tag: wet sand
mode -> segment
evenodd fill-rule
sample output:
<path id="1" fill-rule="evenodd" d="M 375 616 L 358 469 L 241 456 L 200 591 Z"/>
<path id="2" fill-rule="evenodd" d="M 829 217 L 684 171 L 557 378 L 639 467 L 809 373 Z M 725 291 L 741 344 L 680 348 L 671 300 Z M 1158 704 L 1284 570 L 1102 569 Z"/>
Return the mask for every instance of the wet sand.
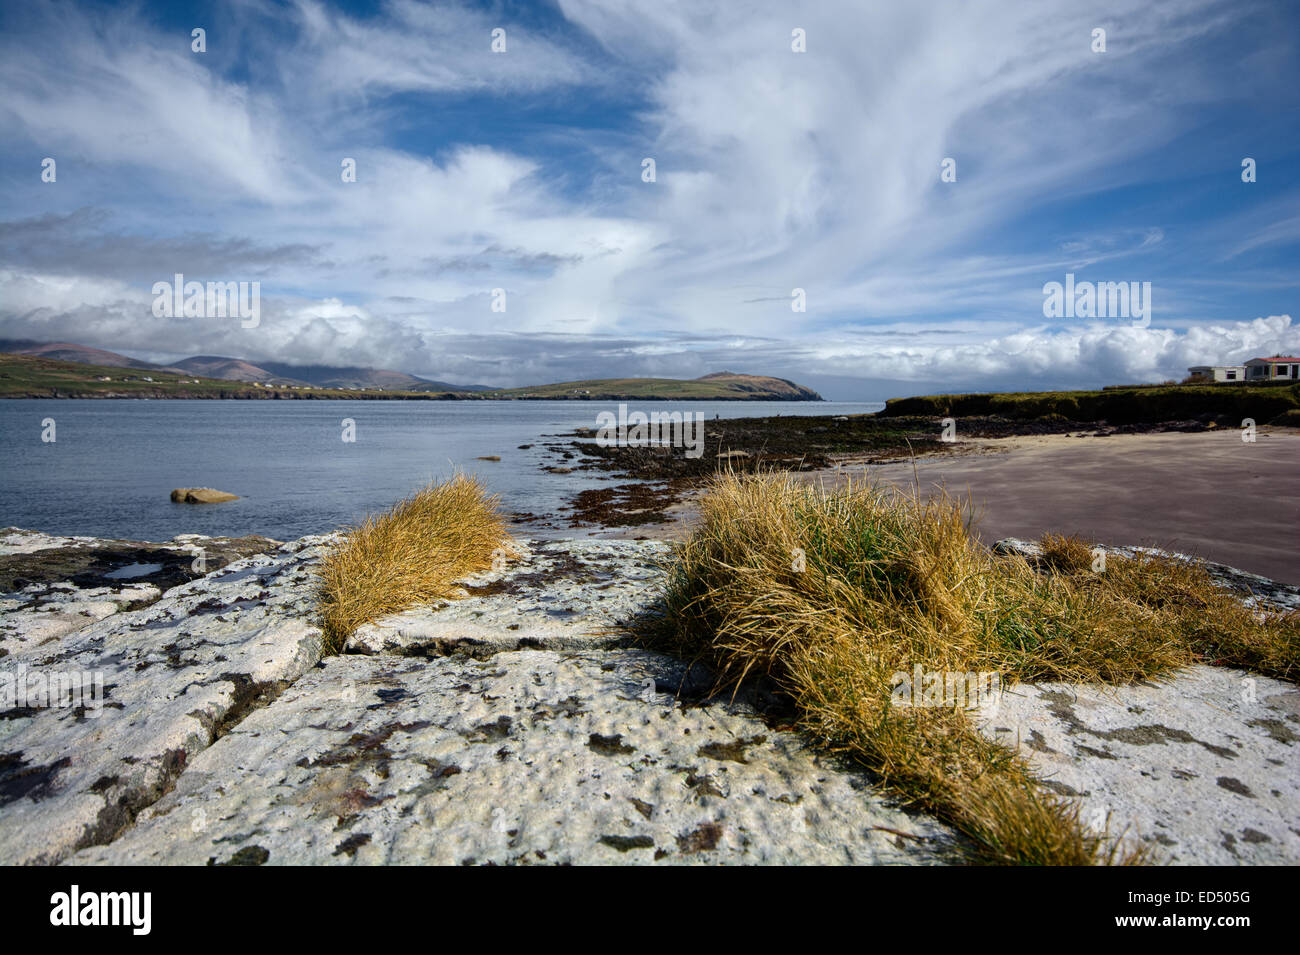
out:
<path id="1" fill-rule="evenodd" d="M 976 535 L 987 545 L 1003 537 L 1036 538 L 1047 532 L 1071 534 L 1109 545 L 1141 544 L 1180 551 L 1243 569 L 1292 585 L 1300 585 L 1300 430 L 1261 428 L 1254 443 L 1243 442 L 1239 431 L 1074 437 L 1062 435 L 972 441 L 953 456 L 918 459 L 913 463 L 862 466 L 846 462 L 838 469 L 820 472 L 817 478 L 832 484 L 864 476 L 910 488 L 915 480 L 927 498 L 942 488 L 974 505 Z"/>
<path id="2" fill-rule="evenodd" d="M 955 443 L 951 453 L 895 463 L 867 465 L 846 459 L 838 467 L 803 476 L 833 486 L 847 479 L 883 481 L 910 488 L 916 480 L 927 498 L 943 488 L 973 505 L 975 535 L 987 545 L 1003 537 L 1037 538 L 1046 533 L 1075 534 L 1094 542 L 1113 545 L 1148 545 L 1187 553 L 1300 586 L 1300 430 L 1261 428 L 1254 444 L 1243 442 L 1239 431 L 1118 435 L 1106 437 L 1060 435 L 976 440 Z M 688 500 L 670 509 L 671 523 L 606 532 L 598 536 L 681 538 L 694 522 L 694 509 Z"/>

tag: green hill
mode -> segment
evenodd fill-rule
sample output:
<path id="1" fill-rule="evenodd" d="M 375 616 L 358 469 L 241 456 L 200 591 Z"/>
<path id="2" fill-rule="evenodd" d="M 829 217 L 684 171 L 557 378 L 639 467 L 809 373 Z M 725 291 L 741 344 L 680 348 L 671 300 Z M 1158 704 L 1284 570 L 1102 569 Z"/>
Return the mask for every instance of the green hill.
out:
<path id="1" fill-rule="evenodd" d="M 721 373 L 690 381 L 670 379 L 608 379 L 565 383 L 525 388 L 467 392 L 423 387 L 419 390 L 314 387 L 306 384 L 258 383 L 160 371 L 153 369 L 89 364 L 14 353 L 0 353 L 0 398 L 194 398 L 241 399 L 496 400 L 561 399 L 619 400 L 642 399 L 675 400 L 821 400 L 817 393 L 782 379 Z"/>
<path id="2" fill-rule="evenodd" d="M 633 399 L 686 400 L 746 400 L 821 401 L 821 396 L 811 390 L 779 378 L 721 372 L 691 380 L 656 378 L 627 378 L 586 380 L 493 391 L 483 394 L 485 398 L 534 399 L 626 400 Z"/>
<path id="3" fill-rule="evenodd" d="M 6 353 L 0 355 L 0 398 L 115 398 L 282 399 L 397 398 L 430 399 L 454 396 L 450 393 L 360 391 L 302 386 L 268 385 L 135 368 L 91 364 Z"/>

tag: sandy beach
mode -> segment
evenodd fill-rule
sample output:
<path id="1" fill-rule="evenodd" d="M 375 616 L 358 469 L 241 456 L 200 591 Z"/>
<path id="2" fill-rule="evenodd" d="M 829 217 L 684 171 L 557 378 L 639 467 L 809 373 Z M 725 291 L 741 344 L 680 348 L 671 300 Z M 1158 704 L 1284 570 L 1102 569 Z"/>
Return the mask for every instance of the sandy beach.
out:
<path id="1" fill-rule="evenodd" d="M 1077 535 L 1105 545 L 1141 544 L 1180 551 L 1244 569 L 1293 585 L 1300 582 L 1300 430 L 1261 427 L 1254 443 L 1243 442 L 1239 431 L 1121 435 L 1103 437 L 1056 435 L 957 442 L 951 455 L 921 457 L 912 462 L 866 465 L 844 460 L 838 468 L 809 477 L 833 484 L 863 477 L 909 487 L 916 481 L 925 497 L 943 490 L 972 503 L 977 536 L 987 544 L 1005 537 L 1035 538 L 1047 532 Z"/>
<path id="2" fill-rule="evenodd" d="M 944 490 L 972 504 L 975 536 L 987 544 L 1006 537 L 1034 539 L 1045 533 L 1075 534 L 1100 544 L 1158 546 L 1230 565 L 1289 584 L 1300 585 L 1300 430 L 1261 427 L 1254 443 L 1243 442 L 1239 431 L 1118 435 L 1052 435 L 957 441 L 950 452 L 880 464 L 845 458 L 833 467 L 800 477 L 833 487 L 847 480 L 882 481 L 909 488 L 916 482 L 926 498 Z M 694 520 L 694 508 L 689 500 L 668 508 L 671 522 L 598 535 L 668 539 L 685 536 Z"/>

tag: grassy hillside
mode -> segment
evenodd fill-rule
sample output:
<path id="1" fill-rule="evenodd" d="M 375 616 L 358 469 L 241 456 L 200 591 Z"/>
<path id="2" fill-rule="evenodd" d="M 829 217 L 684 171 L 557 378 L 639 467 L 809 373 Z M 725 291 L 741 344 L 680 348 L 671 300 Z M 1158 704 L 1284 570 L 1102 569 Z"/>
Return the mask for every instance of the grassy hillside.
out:
<path id="1" fill-rule="evenodd" d="M 1261 424 L 1300 407 L 1300 384 L 1241 384 L 1233 384 L 1111 388 L 1099 391 L 1038 392 L 941 395 L 889 399 L 881 416 L 996 416 L 1025 421 L 1055 415 L 1074 421 L 1107 421 L 1113 425 L 1190 419 L 1203 415 L 1225 415 L 1237 418 L 1253 417 Z"/>
<path id="2" fill-rule="evenodd" d="M 632 399 L 690 400 L 821 400 L 814 392 L 781 379 L 737 375 L 717 376 L 691 381 L 667 379 L 606 379 L 514 389 L 470 392 L 439 390 L 430 382 L 415 390 L 364 390 L 255 383 L 157 371 L 56 360 L 21 354 L 0 353 L 0 397 L 17 398 L 60 397 L 310 399 L 412 399 L 417 400 L 460 399 L 470 400 L 553 399 L 627 400 Z"/>
<path id="3" fill-rule="evenodd" d="M 426 392 L 366 392 L 318 388 L 308 389 L 283 386 L 261 387 L 250 383 L 160 372 L 155 370 L 92 365 L 16 354 L 0 354 L 0 398 L 112 398 L 305 399 L 373 399 L 396 398 L 432 399 L 451 395 Z"/>
<path id="4" fill-rule="evenodd" d="M 720 374 L 693 380 L 650 378 L 628 378 L 587 380 L 494 391 L 483 395 L 490 398 L 619 400 L 634 399 L 689 400 L 794 400 L 815 401 L 822 400 L 817 393 L 782 379 L 760 376 Z"/>

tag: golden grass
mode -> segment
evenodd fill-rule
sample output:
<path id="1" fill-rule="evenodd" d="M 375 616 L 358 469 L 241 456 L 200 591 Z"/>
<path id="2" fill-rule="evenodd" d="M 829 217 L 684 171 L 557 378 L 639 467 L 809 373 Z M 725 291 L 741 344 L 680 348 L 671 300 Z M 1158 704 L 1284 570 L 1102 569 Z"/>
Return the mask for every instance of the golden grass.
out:
<path id="1" fill-rule="evenodd" d="M 513 555 L 496 496 L 487 496 L 479 480 L 459 474 L 444 483 L 427 485 L 380 516 L 369 516 L 348 532 L 343 542 L 326 555 L 319 570 L 318 604 L 322 617 L 327 652 L 337 652 L 359 625 L 433 600 L 455 595 L 454 582 L 465 575 L 492 567 L 494 553 Z"/>
<path id="2" fill-rule="evenodd" d="M 1139 554 L 1129 558 L 1107 554 L 1103 571 L 1093 571 L 1092 546 L 1077 539 L 1046 535 L 1042 540 L 1044 569 L 1067 580 L 1075 589 L 1095 591 L 1175 636 L 1187 662 L 1231 666 L 1291 682 L 1300 681 L 1300 613 L 1267 612 L 1247 606 L 1240 595 L 1216 584 L 1203 565 L 1160 555 Z"/>
<path id="3" fill-rule="evenodd" d="M 662 613 L 645 623 L 644 634 L 653 644 L 683 656 L 706 659 L 731 684 L 757 673 L 769 674 L 794 699 L 803 725 L 817 740 L 862 762 L 905 798 L 947 820 L 971 837 L 983 860 L 998 863 L 1077 864 L 1148 861 L 1143 849 L 1117 856 L 1114 841 L 1080 826 L 1077 806 L 1043 791 L 1020 756 L 980 735 L 958 706 L 898 706 L 891 700 L 892 678 L 919 663 L 929 672 L 997 672 L 1004 686 L 1021 680 L 1125 683 L 1157 676 L 1208 653 L 1243 666 L 1258 660 L 1262 672 L 1294 675 L 1296 619 L 1258 620 L 1188 567 L 1109 558 L 1106 575 L 1092 574 L 1090 549 L 1079 541 L 1050 541 L 1041 574 L 1022 557 L 992 555 L 970 537 L 961 509 L 947 498 L 922 502 L 900 491 L 854 486 L 831 492 L 780 478 L 725 475 L 701 499 L 701 522 L 688 540 L 674 546 Z"/>

